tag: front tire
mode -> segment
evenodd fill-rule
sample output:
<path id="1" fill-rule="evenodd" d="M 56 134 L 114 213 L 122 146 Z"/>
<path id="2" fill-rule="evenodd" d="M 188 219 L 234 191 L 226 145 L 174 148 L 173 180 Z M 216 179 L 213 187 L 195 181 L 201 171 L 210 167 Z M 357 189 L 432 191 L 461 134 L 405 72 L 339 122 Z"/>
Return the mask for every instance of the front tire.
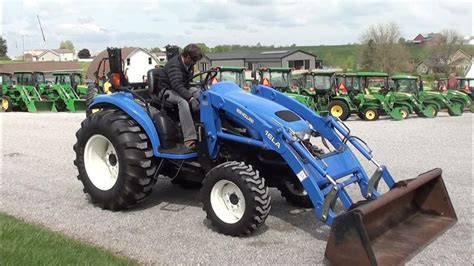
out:
<path id="1" fill-rule="evenodd" d="M 375 108 L 366 108 L 363 113 L 364 117 L 364 120 L 369 121 L 374 121 L 378 120 L 380 115 L 379 111 Z"/>
<path id="2" fill-rule="evenodd" d="M 271 208 L 271 199 L 268 188 L 265 184 L 265 179 L 259 175 L 259 171 L 254 171 L 252 167 L 242 162 L 231 161 L 223 163 L 211 169 L 204 179 L 201 192 L 203 207 L 211 223 L 220 232 L 227 235 L 236 236 L 242 236 L 250 234 L 263 224 Z"/>
<path id="3" fill-rule="evenodd" d="M 13 107 L 13 103 L 10 97 L 5 95 L 3 96 L 2 97 L 2 109 L 4 112 L 8 112 L 12 111 Z"/>
<path id="4" fill-rule="evenodd" d="M 108 109 L 87 118 L 82 122 L 81 127 L 76 134 L 77 142 L 74 146 L 76 157 L 75 163 L 79 172 L 78 178 L 83 184 L 85 193 L 89 194 L 93 203 L 103 209 L 120 210 L 132 207 L 143 201 L 151 192 L 155 181 L 153 178 L 156 168 L 150 141 L 148 137 L 134 120 L 124 112 L 114 109 Z"/>
<path id="5" fill-rule="evenodd" d="M 94 84 L 89 84 L 87 90 L 87 92 L 85 98 L 86 108 L 87 106 L 86 113 L 86 117 L 90 116 L 91 114 L 96 112 L 100 110 L 98 109 L 89 109 L 89 105 L 91 104 L 94 97 L 100 93 L 99 88 Z"/>

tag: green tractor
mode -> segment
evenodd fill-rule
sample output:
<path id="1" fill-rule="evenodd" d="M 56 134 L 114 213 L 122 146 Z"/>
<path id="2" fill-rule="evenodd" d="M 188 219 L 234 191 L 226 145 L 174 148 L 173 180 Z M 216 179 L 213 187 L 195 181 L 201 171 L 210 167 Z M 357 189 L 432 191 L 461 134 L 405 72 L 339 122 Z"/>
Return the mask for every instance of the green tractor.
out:
<path id="1" fill-rule="evenodd" d="M 349 90 L 342 84 L 337 85 L 337 81 L 335 71 L 329 70 L 314 70 L 302 74 L 301 80 L 301 86 L 300 93 L 305 96 L 310 97 L 315 101 L 315 111 L 322 115 L 330 114 L 335 117 L 337 117 L 343 121 L 348 119 L 352 113 L 358 113 L 358 108 L 353 103 L 349 95 Z"/>
<path id="2" fill-rule="evenodd" d="M 44 83 L 44 75 L 39 75 L 42 73 L 36 72 L 30 72 L 24 71 L 22 72 L 16 72 L 9 78 L 12 79 L 10 86 L 2 86 L 2 110 L 6 112 L 12 111 L 18 109 L 21 111 L 35 112 L 42 111 L 50 111 L 57 112 L 53 102 L 46 99 L 42 94 L 44 87 L 38 85 Z"/>
<path id="3" fill-rule="evenodd" d="M 360 72 L 356 73 L 342 73 L 336 74 L 336 81 L 340 90 L 346 90 L 353 104 L 358 109 L 357 114 L 359 118 L 368 121 L 376 121 L 384 113 L 392 113 L 385 108 L 389 106 L 385 102 L 385 96 L 379 92 L 382 90 L 386 90 L 387 86 L 388 75 L 384 73 L 372 72 Z"/>
<path id="4" fill-rule="evenodd" d="M 252 77 L 257 80 L 259 84 L 271 87 L 281 92 L 287 93 L 285 94 L 312 109 L 315 110 L 316 107 L 313 98 L 299 93 L 299 89 L 297 85 L 293 83 L 292 70 L 291 68 L 275 67 L 264 67 L 252 72 Z"/>
<path id="5" fill-rule="evenodd" d="M 80 74 L 74 73 L 52 73 L 55 79 L 55 83 L 46 87 L 44 94 L 47 94 L 48 99 L 53 100 L 58 111 L 66 111 L 66 110 L 71 112 L 84 111 L 86 110 L 86 104 L 85 100 L 80 98 L 79 94 L 77 92 L 77 87 L 80 82 Z"/>
<path id="6" fill-rule="evenodd" d="M 449 86 L 448 78 L 442 78 L 435 82 L 433 84 L 432 88 L 436 91 L 438 91 L 444 94 L 446 98 L 452 102 L 462 103 L 462 111 L 466 108 L 472 112 L 474 112 L 474 107 L 472 103 L 473 102 L 473 98 L 471 90 L 471 87 L 474 87 L 474 79 L 469 79 L 461 77 L 457 77 L 455 86 Z"/>
<path id="7" fill-rule="evenodd" d="M 217 83 L 221 81 L 231 81 L 235 83 L 240 87 L 246 91 L 249 92 L 251 88 L 251 82 L 250 84 L 247 82 L 245 74 L 246 68 L 242 67 L 214 67 L 213 70 L 217 72 L 217 75 L 211 80 L 210 81 L 211 85 Z"/>
<path id="8" fill-rule="evenodd" d="M 5 91 L 9 89 L 9 87 L 13 86 L 13 74 L 11 73 L 4 72 L 0 72 L 0 84 L 2 88 L 2 89 L 0 92 L 0 97 L 3 96 L 3 91 Z"/>
<path id="9" fill-rule="evenodd" d="M 80 73 L 76 72 L 69 73 L 65 72 L 53 72 L 53 75 L 55 79 L 55 84 L 63 84 L 72 88 L 77 95 L 80 99 L 85 99 L 87 92 L 87 85 L 82 84 L 83 80 L 82 81 L 82 76 Z"/>
<path id="10" fill-rule="evenodd" d="M 447 107 L 451 115 L 458 115 L 462 113 L 460 104 L 454 103 L 448 100 L 439 92 L 424 90 L 422 81 L 417 77 L 403 74 L 391 76 L 390 79 L 393 83 L 393 87 L 392 90 L 396 92 L 398 97 L 406 97 L 410 99 L 412 105 L 409 109 L 409 113 L 415 112 L 418 116 L 423 117 L 431 118 L 435 117 L 440 109 Z"/>

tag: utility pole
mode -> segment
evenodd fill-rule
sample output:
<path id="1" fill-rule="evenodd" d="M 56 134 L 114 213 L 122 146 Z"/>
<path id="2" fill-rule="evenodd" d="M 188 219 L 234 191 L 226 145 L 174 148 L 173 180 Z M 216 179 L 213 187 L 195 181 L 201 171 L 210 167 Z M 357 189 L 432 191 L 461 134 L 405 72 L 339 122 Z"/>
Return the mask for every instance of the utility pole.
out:
<path id="1" fill-rule="evenodd" d="M 39 25 L 42 35 L 44 43 L 44 48 L 47 49 L 46 41 L 45 38 L 42 26 L 40 20 L 39 15 L 37 15 L 37 17 Z"/>
<path id="2" fill-rule="evenodd" d="M 22 40 L 23 54 L 22 52 L 23 56 L 23 61 L 25 61 L 25 55 L 24 40 L 24 34 L 22 34 Z"/>

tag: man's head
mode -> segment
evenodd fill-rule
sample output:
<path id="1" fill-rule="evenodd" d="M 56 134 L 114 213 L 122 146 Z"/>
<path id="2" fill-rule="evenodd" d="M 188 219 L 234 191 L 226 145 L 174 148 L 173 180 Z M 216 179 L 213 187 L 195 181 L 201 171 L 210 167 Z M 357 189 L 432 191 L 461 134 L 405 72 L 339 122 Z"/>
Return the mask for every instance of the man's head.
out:
<path id="1" fill-rule="evenodd" d="M 183 63 L 188 66 L 192 66 L 193 65 L 202 58 L 202 54 L 201 50 L 197 45 L 193 44 L 188 44 L 183 50 L 181 53 L 181 55 L 183 59 Z"/>

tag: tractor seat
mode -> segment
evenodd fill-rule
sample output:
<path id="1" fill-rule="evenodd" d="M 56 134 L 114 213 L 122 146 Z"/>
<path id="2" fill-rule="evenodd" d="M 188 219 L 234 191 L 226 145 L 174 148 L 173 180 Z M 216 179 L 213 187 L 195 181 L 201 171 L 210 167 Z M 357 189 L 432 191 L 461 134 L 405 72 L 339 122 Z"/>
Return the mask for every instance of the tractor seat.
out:
<path id="1" fill-rule="evenodd" d="M 162 69 L 158 69 L 154 68 L 155 69 L 150 69 L 147 73 L 147 83 L 150 97 L 152 101 L 151 104 L 157 107 L 161 110 L 162 109 L 175 109 L 176 107 L 175 105 L 163 99 L 163 96 L 160 97 L 160 90 L 162 90 L 158 87 L 158 83 L 157 80 L 159 71 L 163 71 Z"/>

